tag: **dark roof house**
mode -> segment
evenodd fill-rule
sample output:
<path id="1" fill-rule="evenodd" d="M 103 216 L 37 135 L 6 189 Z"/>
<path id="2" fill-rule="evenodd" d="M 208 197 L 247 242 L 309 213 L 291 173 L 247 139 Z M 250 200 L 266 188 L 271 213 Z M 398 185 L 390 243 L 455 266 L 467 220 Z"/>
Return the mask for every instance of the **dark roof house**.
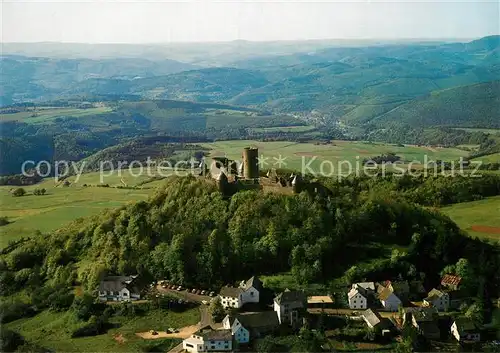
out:
<path id="1" fill-rule="evenodd" d="M 307 298 L 304 293 L 305 292 L 299 291 L 291 291 L 287 289 L 283 292 L 282 292 L 275 297 L 274 301 L 279 305 L 290 303 L 300 302 L 304 303 L 304 307 L 307 302 Z"/>
<path id="2" fill-rule="evenodd" d="M 243 288 L 237 287 L 223 286 L 220 291 L 220 295 L 224 297 L 238 298 L 240 294 L 244 292 Z"/>
<path id="3" fill-rule="evenodd" d="M 230 324 L 232 325 L 236 318 L 240 322 L 243 327 L 252 332 L 253 335 L 257 335 L 269 332 L 271 332 L 279 326 L 279 322 L 277 314 L 275 311 L 265 311 L 263 312 L 247 313 L 231 315 L 228 316 Z"/>

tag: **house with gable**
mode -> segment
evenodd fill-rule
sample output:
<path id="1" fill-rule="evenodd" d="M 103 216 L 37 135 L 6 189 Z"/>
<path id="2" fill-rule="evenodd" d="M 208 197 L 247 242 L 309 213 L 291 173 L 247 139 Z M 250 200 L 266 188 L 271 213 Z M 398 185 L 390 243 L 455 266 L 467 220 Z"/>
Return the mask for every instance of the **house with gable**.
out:
<path id="1" fill-rule="evenodd" d="M 277 314 L 278 318 L 280 324 L 284 324 L 289 325 L 295 327 L 300 324 L 304 313 L 307 307 L 307 298 L 302 291 L 291 291 L 287 289 L 274 298 L 274 305 L 273 303 L 274 310 Z"/>
<path id="2" fill-rule="evenodd" d="M 403 309 L 404 316 L 403 319 L 403 325 L 409 323 L 413 326 L 418 330 L 420 334 L 429 339 L 439 339 L 441 334 L 439 328 L 437 324 L 438 316 L 438 312 L 436 308 L 432 307 L 425 308 L 419 307 L 410 307 Z"/>
<path id="3" fill-rule="evenodd" d="M 137 275 L 133 275 L 131 276 L 108 276 L 103 278 L 100 282 L 98 290 L 98 294 L 99 300 L 104 302 L 109 301 L 133 301 L 141 299 L 141 292 L 143 288 L 142 284 L 141 284 Z"/>
<path id="4" fill-rule="evenodd" d="M 225 308 L 240 308 L 247 303 L 259 303 L 259 293 L 262 289 L 262 282 L 254 275 L 253 277 L 246 281 L 242 281 L 238 287 L 225 286 L 221 288 L 219 295 L 221 301 L 221 305 Z"/>
<path id="5" fill-rule="evenodd" d="M 426 307 L 433 307 L 440 311 L 447 311 L 450 305 L 450 298 L 448 293 L 439 290 L 434 288 L 429 292 L 427 297 L 423 300 L 423 306 Z"/>
<path id="6" fill-rule="evenodd" d="M 460 342 L 465 341 L 480 341 L 481 337 L 479 328 L 470 320 L 466 318 L 457 318 L 451 326 L 451 333 L 456 340 Z"/>
<path id="7" fill-rule="evenodd" d="M 246 313 L 231 315 L 226 315 L 222 322 L 224 329 L 230 329 L 236 342 L 243 344 L 248 343 L 251 339 L 260 337 L 265 334 L 273 332 L 280 325 L 277 312 L 273 311 L 263 311 L 265 312 Z"/>
<path id="8" fill-rule="evenodd" d="M 398 311 L 398 308 L 402 305 L 402 301 L 396 296 L 394 292 L 390 291 L 392 290 L 388 288 L 383 288 L 379 294 L 378 293 L 378 298 L 380 301 L 384 309 L 391 311 Z"/>
<path id="9" fill-rule="evenodd" d="M 183 349 L 191 353 L 206 352 L 229 352 L 233 350 L 233 339 L 231 330 L 225 329 L 216 330 L 209 326 L 205 326 L 200 329 L 184 340 L 182 344 Z"/>
<path id="10" fill-rule="evenodd" d="M 356 287 L 355 289 L 354 287 L 347 293 L 348 298 L 349 308 L 352 309 L 366 309 L 368 306 L 368 295 L 367 291 L 360 287 Z"/>

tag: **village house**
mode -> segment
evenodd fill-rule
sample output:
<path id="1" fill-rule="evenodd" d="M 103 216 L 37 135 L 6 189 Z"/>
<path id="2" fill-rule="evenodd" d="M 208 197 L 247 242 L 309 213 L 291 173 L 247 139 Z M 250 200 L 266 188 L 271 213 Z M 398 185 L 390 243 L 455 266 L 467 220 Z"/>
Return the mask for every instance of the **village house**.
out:
<path id="1" fill-rule="evenodd" d="M 281 324 L 291 325 L 291 326 L 295 327 L 300 324 L 303 314 L 306 309 L 307 301 L 305 294 L 301 291 L 291 291 L 287 289 L 274 298 L 274 310 L 277 314 L 280 325 Z"/>
<path id="2" fill-rule="evenodd" d="M 361 316 L 367 325 L 370 329 L 379 330 L 381 331 L 387 329 L 391 326 L 391 324 L 389 319 L 382 318 L 378 312 L 379 311 L 377 311 L 373 309 L 368 309 L 364 311 L 363 311 L 361 315 Z"/>
<path id="3" fill-rule="evenodd" d="M 233 350 L 233 339 L 231 330 L 225 329 L 216 330 L 209 326 L 205 326 L 191 335 L 189 338 L 184 339 L 182 345 L 184 350 L 192 353 L 203 352 L 227 352 Z"/>
<path id="4" fill-rule="evenodd" d="M 253 276 L 253 277 L 246 281 L 242 281 L 239 287 L 235 287 L 227 286 L 222 287 L 219 294 L 221 301 L 221 305 L 225 308 L 240 308 L 247 303 L 259 303 L 259 293 L 262 289 L 262 283 L 257 277 Z"/>
<path id="5" fill-rule="evenodd" d="M 331 296 L 327 295 L 329 296 L 310 296 L 307 298 L 307 302 L 308 308 L 329 308 L 333 307 L 334 301 L 331 297 Z"/>
<path id="6" fill-rule="evenodd" d="M 418 330 L 420 334 L 429 339 L 440 339 L 440 331 L 437 325 L 438 313 L 437 309 L 433 307 L 424 308 L 420 307 L 412 307 L 408 308 L 404 308 L 403 311 L 404 315 L 403 320 L 403 326 L 409 322 Z"/>
<path id="7" fill-rule="evenodd" d="M 458 290 L 461 281 L 461 277 L 455 275 L 447 274 L 446 274 L 442 277 L 441 282 L 441 286 L 450 290 Z"/>
<path id="8" fill-rule="evenodd" d="M 435 307 L 437 310 L 442 311 L 447 311 L 450 305 L 450 298 L 448 293 L 439 290 L 434 288 L 429 292 L 427 297 L 423 300 L 423 306 L 426 307 Z"/>
<path id="9" fill-rule="evenodd" d="M 348 298 L 349 308 L 352 309 L 366 309 L 368 306 L 368 291 L 361 287 L 354 287 L 354 285 L 348 293 Z"/>
<path id="10" fill-rule="evenodd" d="M 402 301 L 388 288 L 384 288 L 378 295 L 378 299 L 379 299 L 384 309 L 388 310 L 389 311 L 397 311 L 400 306 L 402 305 Z"/>
<path id="11" fill-rule="evenodd" d="M 472 321 L 468 319 L 464 318 L 460 318 L 455 320 L 451 326 L 451 333 L 456 340 L 460 342 L 465 341 L 480 341 L 480 331 Z"/>
<path id="12" fill-rule="evenodd" d="M 99 286 L 98 292 L 98 296 L 100 301 L 130 301 L 139 300 L 141 297 L 141 291 L 142 287 L 139 283 L 138 275 L 133 276 L 109 276 L 102 279 Z"/>
<path id="13" fill-rule="evenodd" d="M 410 290 L 410 286 L 408 282 L 409 281 L 392 281 L 388 280 L 383 283 L 383 286 L 388 289 L 398 297 L 403 303 L 408 301 L 409 300 Z"/>
<path id="14" fill-rule="evenodd" d="M 279 325 L 279 321 L 277 313 L 274 311 L 264 311 L 266 312 L 247 313 L 231 315 L 227 315 L 223 320 L 223 328 L 231 330 L 233 336 L 236 342 L 240 344 L 245 344 L 249 343 L 250 339 L 260 337 L 265 334 L 273 332 Z"/>

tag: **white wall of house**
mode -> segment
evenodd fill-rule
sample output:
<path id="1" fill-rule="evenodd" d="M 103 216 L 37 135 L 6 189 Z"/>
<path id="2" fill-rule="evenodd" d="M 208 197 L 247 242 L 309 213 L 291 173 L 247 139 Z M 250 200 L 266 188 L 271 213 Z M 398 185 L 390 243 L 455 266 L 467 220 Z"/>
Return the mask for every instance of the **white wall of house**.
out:
<path id="1" fill-rule="evenodd" d="M 135 300 L 139 300 L 140 298 L 140 294 L 136 293 L 132 293 L 126 288 L 124 288 L 119 291 L 99 291 L 99 299 L 102 301 L 106 301 L 110 300 L 114 301 Z"/>
<path id="2" fill-rule="evenodd" d="M 279 304 L 276 302 L 274 302 L 274 310 L 277 314 L 280 324 L 288 324 L 295 325 L 298 321 L 300 317 L 299 310 L 302 309 L 302 306 L 294 305 L 294 303 L 286 304 Z"/>
<path id="3" fill-rule="evenodd" d="M 381 300 L 382 306 L 387 310 L 394 311 L 398 311 L 398 309 L 402 303 L 400 299 L 393 293 L 385 300 Z"/>
<path id="4" fill-rule="evenodd" d="M 202 352 L 203 350 L 203 340 L 198 339 L 193 337 L 186 338 L 188 339 L 183 340 L 183 349 L 189 352 L 193 353 Z"/>
<path id="5" fill-rule="evenodd" d="M 250 339 L 249 331 L 244 327 L 241 324 L 236 318 L 231 326 L 231 324 L 229 319 L 229 315 L 227 315 L 223 320 L 223 328 L 226 329 L 231 329 L 232 333 L 233 336 L 236 341 L 241 344 L 244 343 L 248 343 Z"/>
<path id="6" fill-rule="evenodd" d="M 192 336 L 184 340 L 183 341 L 183 349 L 193 353 L 200 352 L 209 352 L 218 351 L 216 352 L 225 351 L 232 351 L 232 340 L 205 340 L 199 336 L 192 335 Z"/>
<path id="7" fill-rule="evenodd" d="M 280 305 L 275 301 L 274 300 L 273 307 L 274 311 L 277 313 L 278 319 L 281 324 L 282 321 L 282 314 L 283 316 Z"/>
<path id="8" fill-rule="evenodd" d="M 242 297 L 241 293 L 240 296 L 236 298 L 232 297 L 222 296 L 220 296 L 221 305 L 226 309 L 227 308 L 239 308 L 243 305 L 241 300 L 239 299 Z"/>
<path id="9" fill-rule="evenodd" d="M 367 307 L 367 298 L 366 298 L 358 292 L 356 294 L 351 296 L 352 295 L 348 294 L 348 298 L 349 306 L 352 309 L 366 309 Z"/>
<path id="10" fill-rule="evenodd" d="M 243 304 L 242 305 L 246 303 L 259 303 L 259 291 L 253 287 L 251 287 L 247 289 L 241 295 L 241 300 Z"/>

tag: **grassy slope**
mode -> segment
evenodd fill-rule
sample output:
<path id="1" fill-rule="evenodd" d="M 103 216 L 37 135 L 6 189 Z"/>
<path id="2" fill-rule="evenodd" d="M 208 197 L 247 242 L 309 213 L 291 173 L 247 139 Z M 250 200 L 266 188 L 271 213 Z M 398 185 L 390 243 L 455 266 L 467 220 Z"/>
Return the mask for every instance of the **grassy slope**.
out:
<path id="1" fill-rule="evenodd" d="M 331 161 L 335 168 L 335 175 L 338 163 L 343 160 L 350 161 L 354 168 L 358 155 L 360 163 L 363 159 L 379 155 L 385 153 L 393 152 L 399 155 L 405 160 L 409 161 L 414 160 L 424 161 L 424 156 L 427 155 L 429 159 L 453 160 L 457 159 L 461 156 L 466 156 L 469 152 L 453 148 L 446 148 L 430 149 L 423 147 L 412 146 L 398 147 L 394 145 L 373 143 L 341 141 L 335 141 L 330 145 L 317 145 L 310 143 L 300 143 L 281 141 L 275 142 L 243 141 L 221 141 L 203 145 L 212 149 L 211 156 L 218 156 L 226 154 L 230 158 L 240 160 L 243 148 L 247 146 L 254 146 L 259 148 L 259 154 L 269 158 L 268 163 L 263 169 L 267 169 L 275 167 L 273 157 L 285 157 L 286 166 L 281 166 L 284 168 L 301 170 L 303 157 L 306 164 L 316 156 L 318 158 L 311 163 L 312 170 L 319 171 L 322 161 Z M 325 164 L 325 172 L 330 170 Z"/>
<path id="2" fill-rule="evenodd" d="M 59 313 L 46 311 L 32 318 L 21 319 L 5 325 L 6 328 L 14 330 L 18 332 L 29 341 L 58 352 L 140 352 L 146 347 L 161 344 L 161 351 L 167 351 L 181 340 L 164 339 L 158 340 L 144 340 L 136 336 L 135 333 L 151 330 L 163 331 L 169 327 L 179 328 L 185 326 L 196 324 L 200 319 L 198 307 L 182 313 L 175 313 L 170 311 L 154 310 L 148 312 L 145 316 L 129 318 L 121 317 L 114 317 L 109 321 L 120 326 L 110 330 L 106 333 L 98 336 L 78 338 L 74 339 L 70 337 L 73 330 L 83 325 L 82 321 L 77 321 L 72 312 Z M 121 334 L 126 341 L 120 344 L 112 337 Z"/>
<path id="3" fill-rule="evenodd" d="M 11 186 L 0 186 L 0 203 L 3 207 L 0 211 L 0 216 L 6 216 L 13 223 L 0 227 L 0 248 L 6 246 L 9 240 L 17 239 L 24 236 L 32 236 L 35 230 L 46 232 L 56 229 L 66 223 L 81 217 L 97 214 L 108 208 L 115 208 L 128 203 L 147 199 L 155 190 L 155 186 L 145 186 L 142 190 L 93 187 L 82 187 L 83 182 L 97 184 L 99 179 L 98 173 L 83 175 L 81 183 L 67 187 L 55 186 L 53 180 L 49 179 L 37 185 L 25 187 L 27 195 L 20 197 L 13 197 L 9 192 Z M 45 196 L 36 196 L 32 194 L 33 189 L 43 187 L 48 191 Z M 117 179 L 114 175 L 112 178 Z"/>
<path id="4" fill-rule="evenodd" d="M 471 226 L 476 225 L 480 225 L 500 228 L 500 195 L 482 200 L 457 204 L 447 207 L 442 208 L 442 212 L 446 214 L 462 228 L 472 236 L 500 241 L 500 234 L 494 234 L 471 231 Z"/>

